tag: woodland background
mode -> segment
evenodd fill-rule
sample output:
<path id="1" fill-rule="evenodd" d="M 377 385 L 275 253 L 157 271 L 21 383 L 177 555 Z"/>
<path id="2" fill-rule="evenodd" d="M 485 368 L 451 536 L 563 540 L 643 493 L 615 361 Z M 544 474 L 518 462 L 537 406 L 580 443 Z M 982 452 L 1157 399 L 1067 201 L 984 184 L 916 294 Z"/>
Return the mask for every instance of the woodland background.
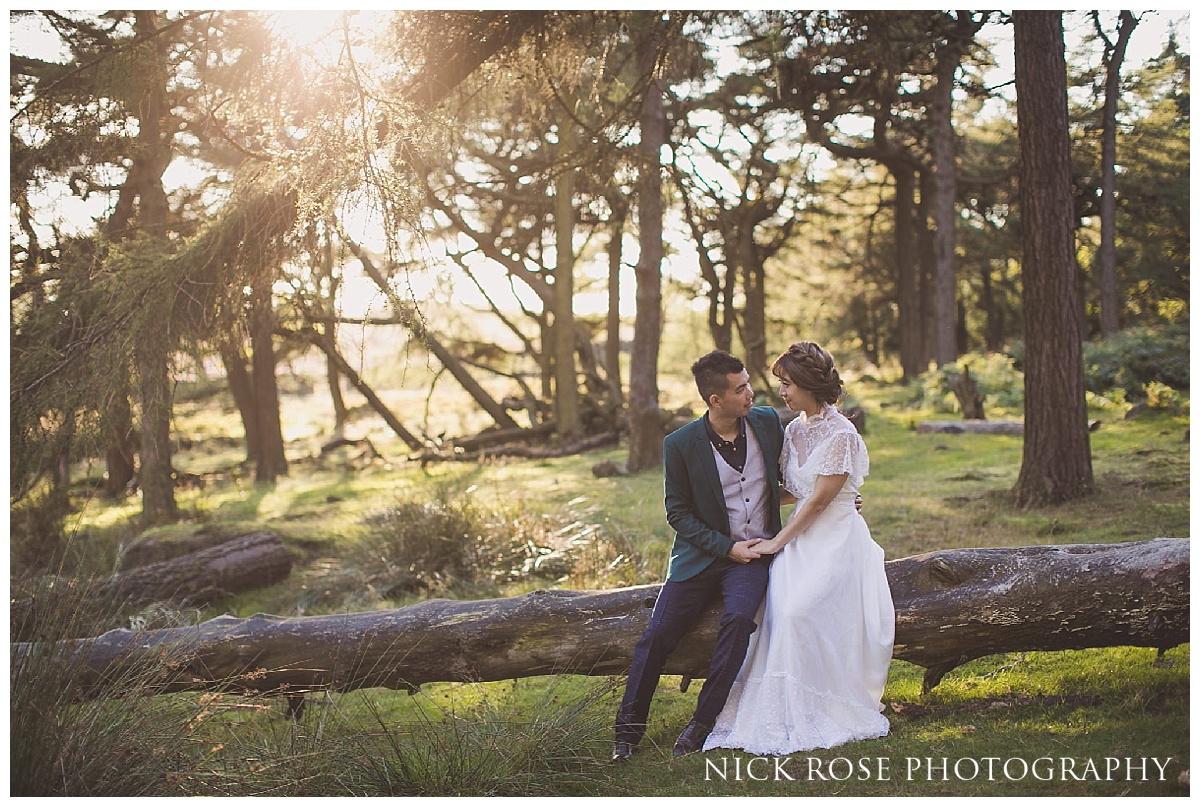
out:
<path id="1" fill-rule="evenodd" d="M 547 584 L 599 588 L 658 580 L 666 546 L 657 476 L 663 432 L 701 410 L 686 369 L 697 355 L 721 346 L 745 358 L 761 402 L 775 404 L 770 359 L 800 337 L 828 345 L 850 382 L 848 405 L 864 409 L 876 478 L 872 523 L 890 536 L 889 557 L 946 547 L 1187 537 L 1190 339 L 1190 63 L 1187 14 L 1171 12 L 1020 12 L 540 11 L 230 12 L 226 11 L 11 12 L 10 19 L 10 586 L 14 599 L 70 589 L 79 596 L 38 623 L 39 638 L 91 635 L 117 623 L 145 627 L 199 620 L 219 609 L 305 614 L 392 607 L 431 596 L 496 597 Z M 150 697 L 148 707 L 44 703 L 46 666 L 13 675 L 13 740 L 29 773 L 13 793 L 305 792 L 284 773 L 330 751 L 313 722 L 232 728 L 209 718 L 255 710 Z M 363 792 L 485 793 L 487 776 L 455 788 L 453 763 L 478 753 L 477 734 L 515 720 L 495 702 L 553 717 L 530 742 L 530 760 L 574 730 L 566 780 L 522 765 L 491 777 L 518 794 L 541 778 L 550 792 L 623 793 L 615 783 L 594 784 L 590 745 L 608 729 L 581 716 L 608 698 L 569 682 L 517 695 L 441 691 L 469 720 L 443 736 L 433 707 L 369 699 L 347 711 L 422 723 L 439 755 L 380 772 Z M 195 610 L 171 603 L 98 613 L 86 583 L 112 574 L 136 544 L 263 528 L 278 530 L 300 562 L 287 583 Z M 1131 706 L 1186 758 L 1187 646 L 1163 669 L 1111 682 L 1094 752 L 1132 730 L 1117 714 Z M 1024 420 L 1023 434 L 924 447 L 913 433 L 918 418 L 963 415 L 954 387 L 970 373 L 990 419 Z M 1105 655 L 1050 663 L 1040 691 L 1068 692 L 1130 662 Z M 88 759 L 112 760 L 124 752 L 147 761 L 144 780 L 109 781 Z M 1147 57 L 1131 58 L 1130 41 L 1167 15 L 1172 23 Z M 922 753 L 948 725 L 937 715 L 929 733 L 898 734 L 898 753 Z M 270 734 L 266 768 L 244 747 L 233 761 L 213 750 Z M 180 745 L 139 746 L 147 725 L 177 726 Z M 313 793 L 353 791 L 331 768 L 312 772 Z M 896 664 L 890 694 L 919 701 L 912 672 Z M 990 723 L 1000 744 L 1027 745 L 1046 727 L 1009 731 Z M 1012 679 L 1000 674 L 981 690 L 943 696 L 1003 698 Z M 447 552 L 464 536 L 472 537 L 465 566 L 444 565 Z M 690 795 L 647 768 L 643 789 Z M 590 472 L 596 459 L 620 475 L 605 489 Z M 481 509 L 481 487 L 505 504 Z"/>
<path id="2" fill-rule="evenodd" d="M 907 381 L 971 352 L 1010 356 L 1017 370 L 1046 346 L 1048 369 L 1030 380 L 1069 375 L 1067 388 L 1042 391 L 1066 418 L 1047 434 L 1049 463 L 1086 465 L 1086 444 L 1058 445 L 1054 435 L 1082 433 L 1084 390 L 1144 395 L 1145 382 L 1186 387 L 1186 363 L 1179 352 L 1150 378 L 1087 379 L 1076 343 L 1132 334 L 1178 352 L 1188 328 L 1189 60 L 1174 34 L 1137 70 L 1121 69 L 1137 14 L 1074 13 L 1079 45 L 1055 88 L 1035 82 L 1049 72 L 1031 63 L 1026 97 L 1068 100 L 1069 171 L 1051 192 L 1026 182 L 1047 221 L 1022 224 L 1014 87 L 994 71 L 1007 16 L 982 12 L 791 13 L 403 12 L 379 15 L 365 31 L 351 13 L 326 33 L 288 17 L 310 39 L 296 45 L 279 19 L 252 12 L 14 13 L 14 21 L 58 36 L 55 59 L 11 54 L 12 476 L 15 501 L 64 489 L 72 460 L 103 456 L 107 496 L 125 496 L 136 474 L 147 526 L 174 520 L 171 418 L 177 381 L 223 374 L 240 410 L 257 481 L 288 473 L 277 392 L 291 357 L 320 356 L 327 364 L 335 436 L 346 433 L 346 386 L 360 389 L 413 451 L 453 428 L 551 426 L 560 443 L 610 430 L 629 436 L 631 471 L 656 465 L 660 447 L 659 370 L 690 359 L 659 355 L 664 329 L 688 328 L 698 354 L 713 345 L 742 353 L 761 392 L 770 395 L 769 358 L 797 337 L 826 341 L 845 364 Z M 483 422 L 413 426 L 413 407 L 386 403 L 380 391 L 409 387 L 405 369 L 426 366 L 473 397 Z M 1067 231 L 1069 247 L 1021 271 L 1023 241 Z M 59 205 L 69 197 L 100 204 L 97 215 L 69 226 Z M 1046 114 L 1031 110 L 1030 144 Z M 1053 282 L 1036 292 L 1028 279 L 1045 275 Z M 1087 480 L 1049 498 L 1080 494 Z M 1024 484 L 1025 499 L 1047 498 Z"/>

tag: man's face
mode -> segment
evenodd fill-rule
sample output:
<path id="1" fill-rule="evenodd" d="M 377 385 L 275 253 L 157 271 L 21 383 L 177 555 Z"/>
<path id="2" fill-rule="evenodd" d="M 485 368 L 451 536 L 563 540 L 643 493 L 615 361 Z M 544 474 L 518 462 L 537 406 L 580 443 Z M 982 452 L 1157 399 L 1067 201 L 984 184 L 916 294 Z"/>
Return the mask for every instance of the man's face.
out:
<path id="1" fill-rule="evenodd" d="M 753 405 L 754 395 L 747 370 L 739 373 L 731 373 L 726 376 L 727 384 L 724 392 L 713 396 L 713 408 L 731 417 L 745 416 Z"/>

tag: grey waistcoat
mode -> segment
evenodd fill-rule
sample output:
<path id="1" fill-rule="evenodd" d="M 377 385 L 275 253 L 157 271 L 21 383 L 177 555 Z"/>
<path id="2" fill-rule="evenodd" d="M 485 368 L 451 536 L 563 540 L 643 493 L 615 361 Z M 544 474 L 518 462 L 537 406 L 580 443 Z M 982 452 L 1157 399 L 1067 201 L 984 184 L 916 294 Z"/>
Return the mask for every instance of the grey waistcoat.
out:
<path id="1" fill-rule="evenodd" d="M 766 472 L 762 453 L 752 429 L 747 428 L 747 453 L 743 471 L 739 472 L 727 463 L 716 448 L 712 447 L 723 490 L 730 527 L 730 536 L 735 542 L 757 538 L 768 539 L 774 536 L 767 532 L 767 510 L 769 503 Z"/>

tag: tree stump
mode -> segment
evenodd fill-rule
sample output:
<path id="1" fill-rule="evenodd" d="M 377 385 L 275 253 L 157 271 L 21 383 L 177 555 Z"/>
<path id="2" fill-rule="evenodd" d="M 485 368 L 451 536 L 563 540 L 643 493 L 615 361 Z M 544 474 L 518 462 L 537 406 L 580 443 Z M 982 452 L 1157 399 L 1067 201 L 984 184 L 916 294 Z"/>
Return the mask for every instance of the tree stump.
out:
<path id="1" fill-rule="evenodd" d="M 968 366 L 964 365 L 963 372 L 952 376 L 952 390 L 959 402 L 964 419 L 973 420 L 985 420 L 983 407 L 984 397 L 976 381 L 970 375 Z"/>

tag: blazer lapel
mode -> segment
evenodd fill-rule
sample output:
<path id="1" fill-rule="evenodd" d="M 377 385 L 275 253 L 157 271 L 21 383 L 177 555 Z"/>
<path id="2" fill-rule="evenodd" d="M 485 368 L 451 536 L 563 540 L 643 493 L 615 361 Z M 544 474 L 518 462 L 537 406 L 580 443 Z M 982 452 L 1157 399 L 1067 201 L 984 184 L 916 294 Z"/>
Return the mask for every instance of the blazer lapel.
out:
<path id="1" fill-rule="evenodd" d="M 693 433 L 689 435 L 691 443 L 691 452 L 693 469 L 698 470 L 707 482 L 712 499 L 716 504 L 716 511 L 722 514 L 727 523 L 727 514 L 724 501 L 724 492 L 711 443 L 708 438 L 706 427 L 702 418 L 694 423 Z M 697 502 L 697 507 L 703 507 L 703 503 Z M 694 493 L 701 494 L 701 490 L 697 489 Z"/>

